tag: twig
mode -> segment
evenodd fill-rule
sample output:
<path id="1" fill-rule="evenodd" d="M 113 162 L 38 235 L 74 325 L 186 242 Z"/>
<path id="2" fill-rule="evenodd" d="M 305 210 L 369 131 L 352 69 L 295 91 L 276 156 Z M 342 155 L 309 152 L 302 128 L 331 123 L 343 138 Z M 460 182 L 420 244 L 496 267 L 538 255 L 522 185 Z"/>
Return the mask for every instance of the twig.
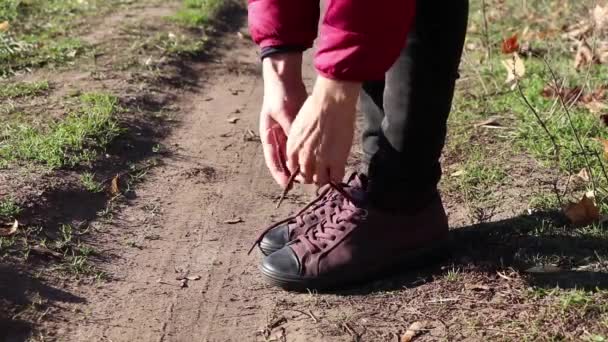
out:
<path id="1" fill-rule="evenodd" d="M 491 70 L 493 70 L 493 66 L 491 62 L 491 56 L 492 58 L 491 50 L 489 34 L 489 27 L 487 17 L 486 9 L 487 5 L 486 0 L 482 0 L 482 12 L 484 23 L 484 29 L 485 41 L 487 52 L 487 60 L 490 61 L 490 66 Z"/>
<path id="2" fill-rule="evenodd" d="M 555 137 L 551 133 L 548 128 L 545 122 L 543 121 L 538 112 L 530 102 L 524 93 L 521 85 L 518 79 L 516 85 L 519 93 L 524 102 L 528 107 L 535 117 L 538 122 L 549 138 L 553 146 L 554 150 L 554 162 L 556 167 L 559 167 L 560 157 L 560 148 Z M 559 204 L 562 205 L 562 197 L 559 192 L 556 186 L 554 188 L 554 192 L 557 198 Z"/>
<path id="3" fill-rule="evenodd" d="M 588 170 L 594 193 L 597 193 L 597 185 L 595 181 L 595 177 L 592 170 L 590 162 L 585 149 L 573 123 L 570 111 L 566 103 L 562 92 L 558 92 L 558 97 L 566 115 L 571 129 L 585 161 L 586 166 Z M 549 71 L 552 77 L 554 84 L 557 85 L 558 83 L 558 79 L 553 69 L 546 59 L 545 57 L 541 58 Z"/>
<path id="4" fill-rule="evenodd" d="M 299 172 L 299 167 L 297 167 L 295 171 L 291 175 L 285 188 L 283 191 L 279 200 L 277 203 L 276 208 L 278 209 L 284 200 L 286 196 L 293 186 L 295 179 Z"/>

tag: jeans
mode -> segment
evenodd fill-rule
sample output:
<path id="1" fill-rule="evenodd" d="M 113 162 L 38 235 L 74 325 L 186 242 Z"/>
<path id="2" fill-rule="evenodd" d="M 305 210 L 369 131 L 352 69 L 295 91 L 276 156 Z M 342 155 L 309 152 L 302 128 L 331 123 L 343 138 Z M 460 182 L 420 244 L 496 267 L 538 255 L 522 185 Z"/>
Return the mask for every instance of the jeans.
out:
<path id="1" fill-rule="evenodd" d="M 447 120 L 451 107 L 468 22 L 468 0 L 443 1 L 440 6 L 434 1 L 418 0 L 415 21 L 408 37 L 407 43 L 396 62 L 387 73 L 384 80 L 364 82 L 360 98 L 360 108 L 364 115 L 363 146 L 364 158 L 369 179 L 368 191 L 373 204 L 388 209 L 401 210 L 416 209 L 424 205 L 435 196 L 441 175 L 440 156 L 445 142 Z"/>

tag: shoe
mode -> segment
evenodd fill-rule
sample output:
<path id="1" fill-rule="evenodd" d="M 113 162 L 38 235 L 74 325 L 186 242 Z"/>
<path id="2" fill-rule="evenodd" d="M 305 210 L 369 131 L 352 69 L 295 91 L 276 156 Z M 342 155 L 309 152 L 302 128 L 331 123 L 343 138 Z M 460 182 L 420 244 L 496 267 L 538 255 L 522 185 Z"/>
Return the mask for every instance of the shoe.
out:
<path id="1" fill-rule="evenodd" d="M 448 233 L 448 222 L 439 194 L 434 195 L 429 203 L 413 213 L 404 213 L 379 210 L 369 206 L 364 189 L 350 193 L 344 192 L 339 185 L 331 184 L 333 188 L 343 195 L 343 200 L 323 221 L 279 250 L 265 257 L 261 265 L 261 271 L 266 281 L 273 285 L 289 290 L 325 290 L 345 287 L 377 276 L 389 272 L 398 272 L 407 266 L 419 266 L 445 253 L 445 245 Z"/>
<path id="2" fill-rule="evenodd" d="M 342 194 L 329 184 L 320 189 L 316 198 L 308 204 L 295 215 L 274 224 L 265 230 L 256 241 L 254 246 L 257 244 L 264 255 L 269 255 L 284 247 L 288 242 L 305 233 L 322 221 L 326 216 L 332 214 L 335 207 L 341 204 L 344 198 Z M 367 180 L 364 175 L 360 175 L 356 173 L 352 173 L 349 177 L 347 183 L 340 186 L 347 194 L 362 188 L 366 185 Z"/>

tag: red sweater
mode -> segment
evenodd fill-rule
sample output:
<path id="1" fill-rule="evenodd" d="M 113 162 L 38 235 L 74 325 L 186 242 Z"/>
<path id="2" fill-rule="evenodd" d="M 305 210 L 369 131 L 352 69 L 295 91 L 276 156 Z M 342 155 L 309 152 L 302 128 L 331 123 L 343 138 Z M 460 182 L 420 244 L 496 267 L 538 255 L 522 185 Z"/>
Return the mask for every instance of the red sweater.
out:
<path id="1" fill-rule="evenodd" d="M 378 80 L 383 78 L 385 73 L 396 60 L 405 43 L 407 34 L 413 21 L 415 1 L 410 0 L 331 0 L 326 0 L 327 8 L 318 36 L 317 50 L 315 58 L 315 67 L 321 75 L 334 79 L 356 81 Z M 249 0 L 249 28 L 255 42 L 263 48 L 273 46 L 300 46 L 304 48 L 311 48 L 316 37 L 319 17 L 319 0 Z"/>

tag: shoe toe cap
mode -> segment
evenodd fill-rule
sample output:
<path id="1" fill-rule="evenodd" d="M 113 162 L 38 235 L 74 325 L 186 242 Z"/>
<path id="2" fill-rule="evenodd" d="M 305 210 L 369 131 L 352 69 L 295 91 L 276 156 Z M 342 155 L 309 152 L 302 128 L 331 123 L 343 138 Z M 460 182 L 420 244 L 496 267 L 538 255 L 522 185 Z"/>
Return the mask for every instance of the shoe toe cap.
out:
<path id="1" fill-rule="evenodd" d="M 262 266 L 265 272 L 267 272 L 277 276 L 300 276 L 301 264 L 296 254 L 290 246 L 286 246 L 271 254 L 263 259 Z"/>
<path id="2" fill-rule="evenodd" d="M 273 249 L 277 250 L 286 245 L 289 241 L 289 229 L 287 224 L 283 224 L 272 229 L 266 233 L 260 242 L 260 245 L 266 249 Z"/>

